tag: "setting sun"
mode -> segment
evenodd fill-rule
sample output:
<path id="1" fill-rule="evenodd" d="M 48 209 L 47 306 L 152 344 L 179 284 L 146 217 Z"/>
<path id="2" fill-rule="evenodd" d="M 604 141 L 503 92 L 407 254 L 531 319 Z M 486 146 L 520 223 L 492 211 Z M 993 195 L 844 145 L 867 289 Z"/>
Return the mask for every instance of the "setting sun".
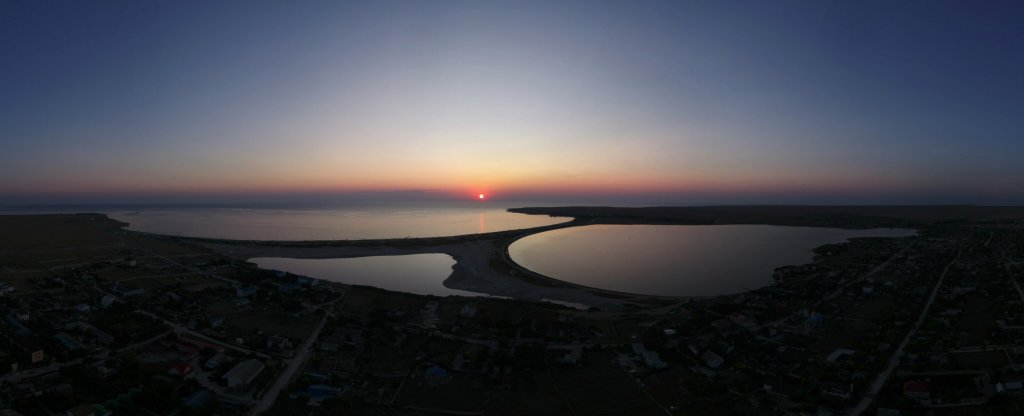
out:
<path id="1" fill-rule="evenodd" d="M 482 200 L 485 199 L 485 195 L 481 193 L 481 194 L 478 195 L 478 199 Z"/>

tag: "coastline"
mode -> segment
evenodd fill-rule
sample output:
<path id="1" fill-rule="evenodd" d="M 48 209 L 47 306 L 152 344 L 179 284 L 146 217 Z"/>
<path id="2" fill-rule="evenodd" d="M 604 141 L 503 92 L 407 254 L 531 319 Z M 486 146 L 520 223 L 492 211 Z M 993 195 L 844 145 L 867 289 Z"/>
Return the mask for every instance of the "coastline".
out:
<path id="1" fill-rule="evenodd" d="M 919 228 L 939 222 L 974 221 L 1000 221 L 1024 218 L 1024 206 L 934 205 L 852 205 L 840 206 L 818 205 L 776 205 L 760 206 L 751 205 L 747 206 L 684 206 L 628 207 L 586 206 L 510 208 L 510 212 L 533 215 L 547 215 L 553 217 L 570 217 L 579 220 L 588 220 L 596 224 L 670 224 L 693 225 L 753 224 L 793 226 L 827 227 L 849 229 L 880 228 Z"/>
<path id="2" fill-rule="evenodd" d="M 630 306 L 648 306 L 671 302 L 705 299 L 709 297 L 654 296 L 613 291 L 566 282 L 528 269 L 513 261 L 508 251 L 510 245 L 523 237 L 551 230 L 595 224 L 710 224 L 756 224 L 829 227 L 853 229 L 879 227 L 920 228 L 930 223 L 945 221 L 982 221 L 1024 217 L 1024 207 L 931 206 L 709 206 L 705 207 L 656 207 L 640 208 L 582 207 L 509 208 L 509 212 L 572 218 L 566 222 L 531 228 L 452 236 L 434 237 L 350 240 L 275 241 L 271 240 L 238 240 L 177 236 L 122 229 L 123 232 L 195 244 L 227 257 L 246 261 L 259 257 L 277 257 L 301 259 L 322 259 L 438 253 L 451 256 L 455 261 L 451 273 L 441 284 L 449 288 L 528 301 L 552 301 L 582 304 L 601 309 L 619 309 Z M 103 214 L 85 214 L 103 218 L 119 228 L 128 225 Z"/>
<path id="3" fill-rule="evenodd" d="M 554 301 L 574 303 L 602 309 L 617 309 L 629 304 L 657 299 L 685 299 L 678 297 L 665 297 L 630 294 L 577 285 L 535 273 L 515 263 L 508 254 L 508 245 L 522 237 L 555 229 L 584 225 L 588 222 L 569 221 L 555 225 L 485 234 L 448 237 L 413 239 L 318 241 L 239 241 L 182 237 L 165 237 L 188 241 L 229 257 L 244 260 L 260 257 L 276 257 L 302 259 L 319 259 L 440 253 L 451 256 L 455 261 L 450 275 L 442 282 L 448 288 L 529 301 Z"/>
<path id="4" fill-rule="evenodd" d="M 555 300 L 565 302 L 579 303 L 598 308 L 615 308 L 623 306 L 624 300 L 601 295 L 592 291 L 574 287 L 541 286 L 514 277 L 491 266 L 495 245 L 488 241 L 421 247 L 279 247 L 237 246 L 229 244 L 198 243 L 220 254 L 246 260 L 258 257 L 276 257 L 302 259 L 351 258 L 373 256 L 392 256 L 436 253 L 450 255 L 455 261 L 451 273 L 442 283 L 445 287 L 495 296 L 509 297 L 520 300 L 534 301 Z"/>

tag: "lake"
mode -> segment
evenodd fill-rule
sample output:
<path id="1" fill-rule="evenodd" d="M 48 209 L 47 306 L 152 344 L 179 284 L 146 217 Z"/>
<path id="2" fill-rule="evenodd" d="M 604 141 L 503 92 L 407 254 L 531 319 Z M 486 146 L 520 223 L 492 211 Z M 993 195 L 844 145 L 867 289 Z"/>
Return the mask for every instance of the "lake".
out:
<path id="1" fill-rule="evenodd" d="M 561 229 L 535 234 L 516 241 L 508 248 L 511 258 L 524 267 L 552 278 L 596 288 L 639 294 L 677 296 L 712 296 L 738 293 L 770 285 L 774 269 L 782 266 L 805 264 L 812 260 L 814 247 L 858 237 L 904 237 L 914 235 L 916 230 L 900 229 L 847 230 L 830 228 L 759 225 L 593 225 Z"/>
<path id="2" fill-rule="evenodd" d="M 257 264 L 260 268 L 278 270 L 329 281 L 355 285 L 371 286 L 391 290 L 426 295 L 446 296 L 451 295 L 474 296 L 486 296 L 478 293 L 452 289 L 443 286 L 442 282 L 450 275 L 455 262 L 453 258 L 445 254 L 417 254 L 409 255 L 325 259 L 255 258 L 248 260 Z"/>
<path id="3" fill-rule="evenodd" d="M 115 210 L 108 209 L 101 211 L 113 218 L 130 224 L 127 229 L 168 235 L 251 240 L 333 240 L 449 236 L 536 227 L 568 221 L 569 219 L 511 213 L 498 206 L 471 203 L 462 205 L 384 206 L 321 208 L 310 209 L 304 208 L 202 208 L 192 207 L 144 208 L 137 211 Z"/>

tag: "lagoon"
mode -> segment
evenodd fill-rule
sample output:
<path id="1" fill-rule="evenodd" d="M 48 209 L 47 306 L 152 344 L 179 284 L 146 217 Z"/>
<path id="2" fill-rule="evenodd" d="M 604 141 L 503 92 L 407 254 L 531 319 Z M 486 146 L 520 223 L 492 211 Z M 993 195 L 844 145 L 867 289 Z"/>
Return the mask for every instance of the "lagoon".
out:
<path id="1" fill-rule="evenodd" d="M 315 259 L 271 258 L 254 258 L 249 260 L 264 269 L 279 270 L 323 280 L 353 285 L 371 286 L 391 290 L 426 295 L 447 296 L 451 295 L 472 296 L 486 296 L 478 293 L 447 288 L 442 283 L 451 273 L 456 260 L 445 254 L 417 254 L 413 255 L 380 256 L 352 258 Z"/>
<path id="2" fill-rule="evenodd" d="M 710 296 L 734 294 L 770 285 L 774 269 L 783 266 L 805 264 L 813 259 L 813 249 L 822 245 L 859 237 L 906 237 L 916 234 L 912 229 L 882 229 L 852 230 L 828 228 L 761 225 L 591 225 L 554 230 L 528 236 L 509 245 L 509 254 L 513 260 L 524 267 L 552 278 L 595 288 L 637 294 L 675 296 Z"/>

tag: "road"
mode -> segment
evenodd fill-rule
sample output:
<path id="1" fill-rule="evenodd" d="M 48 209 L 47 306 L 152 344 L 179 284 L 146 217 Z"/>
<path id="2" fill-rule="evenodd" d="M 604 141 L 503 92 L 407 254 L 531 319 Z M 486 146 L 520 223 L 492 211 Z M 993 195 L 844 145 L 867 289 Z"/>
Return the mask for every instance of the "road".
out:
<path id="1" fill-rule="evenodd" d="M 859 283 L 868 278 L 875 275 L 884 269 L 897 257 L 905 252 L 911 245 L 907 244 L 883 262 L 879 264 L 867 272 L 862 274 L 856 278 L 832 291 L 811 305 L 811 311 L 825 301 L 833 299 L 853 284 Z M 762 324 L 753 328 L 754 332 L 766 327 L 772 327 L 780 325 L 792 318 L 802 313 L 802 311 L 798 311 L 782 318 Z"/>
<path id="2" fill-rule="evenodd" d="M 244 353 L 248 353 L 256 355 L 266 359 L 272 358 L 271 356 L 265 353 L 226 342 L 225 341 L 210 337 L 198 332 L 192 330 L 179 323 L 174 322 L 163 318 L 149 311 L 139 309 L 135 311 L 162 321 L 166 324 L 172 327 L 172 330 L 179 335 L 184 334 L 228 349 L 232 349 Z"/>
<path id="3" fill-rule="evenodd" d="M 166 262 L 182 268 L 192 273 L 223 281 L 237 287 L 242 284 L 239 281 L 219 276 L 214 273 L 205 271 L 179 262 L 159 253 L 149 250 L 141 249 L 145 252 L 150 255 L 161 259 Z"/>
<path id="4" fill-rule="evenodd" d="M 63 368 L 83 363 L 88 359 L 102 360 L 109 356 L 109 351 L 103 350 L 102 352 L 86 357 L 62 363 L 56 362 L 46 366 L 10 373 L 0 377 L 0 383 L 8 382 L 13 383 L 26 379 L 58 371 Z M 118 353 L 129 351 L 149 344 L 155 342 L 169 334 L 169 331 L 160 334 L 149 339 L 118 349 Z"/>
<path id="5" fill-rule="evenodd" d="M 325 325 L 329 315 L 325 313 L 318 325 L 315 329 L 297 351 L 297 354 L 291 359 L 286 361 L 287 365 L 272 386 L 262 397 L 250 411 L 250 415 L 258 415 L 268 410 L 274 403 L 281 390 L 287 386 L 299 368 L 301 368 L 308 358 L 312 350 L 313 343 L 317 340 L 322 329 Z"/>
<path id="6" fill-rule="evenodd" d="M 1020 297 L 1023 303 L 1024 301 L 1024 292 L 1014 276 L 1011 266 L 1015 264 L 1004 252 L 1001 256 L 1002 256 L 1004 260 L 1004 267 L 1010 280 L 1014 286 Z"/>
<path id="7" fill-rule="evenodd" d="M 923 322 L 937 294 L 943 283 L 945 277 L 952 265 L 959 259 L 962 252 L 958 252 L 957 256 L 945 267 L 918 318 L 910 330 L 909 330 L 900 344 L 895 350 L 889 359 L 887 367 L 877 377 L 871 384 L 858 403 L 848 411 L 849 415 L 855 416 L 859 415 L 870 406 L 877 394 L 884 385 L 899 362 L 902 355 L 903 350 L 912 338 Z"/>
<path id="8" fill-rule="evenodd" d="M 75 360 L 63 363 L 55 363 L 45 366 L 12 373 L 0 377 L 0 383 L 15 383 L 25 379 L 54 372 L 66 367 L 78 364 L 84 361 L 84 359 L 80 358 Z"/>

